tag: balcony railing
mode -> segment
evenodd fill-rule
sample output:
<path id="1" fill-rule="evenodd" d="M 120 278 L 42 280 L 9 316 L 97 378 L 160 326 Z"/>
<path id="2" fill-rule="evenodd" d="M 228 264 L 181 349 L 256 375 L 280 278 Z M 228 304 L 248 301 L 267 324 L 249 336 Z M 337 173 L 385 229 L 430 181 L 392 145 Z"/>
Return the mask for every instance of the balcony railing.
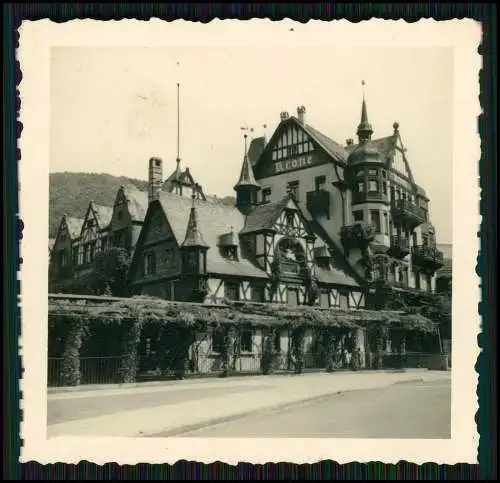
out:
<path id="1" fill-rule="evenodd" d="M 326 216 L 328 219 L 330 215 L 330 195 L 328 191 L 321 189 L 313 191 L 307 192 L 306 196 L 306 200 L 307 208 L 313 216 Z"/>
<path id="2" fill-rule="evenodd" d="M 442 252 L 435 247 L 422 245 L 420 246 L 414 246 L 412 249 L 412 260 L 413 264 L 417 266 L 435 271 L 442 267 L 444 263 L 444 257 Z"/>
<path id="3" fill-rule="evenodd" d="M 403 199 L 394 200 L 392 204 L 392 211 L 393 217 L 395 221 L 399 221 L 410 227 L 415 227 L 425 222 L 426 220 L 426 215 L 425 210 L 415 204 Z"/>
<path id="4" fill-rule="evenodd" d="M 390 241 L 390 254 L 396 258 L 400 258 L 404 257 L 410 253 L 410 247 L 409 238 L 396 235 L 392 235 Z"/>

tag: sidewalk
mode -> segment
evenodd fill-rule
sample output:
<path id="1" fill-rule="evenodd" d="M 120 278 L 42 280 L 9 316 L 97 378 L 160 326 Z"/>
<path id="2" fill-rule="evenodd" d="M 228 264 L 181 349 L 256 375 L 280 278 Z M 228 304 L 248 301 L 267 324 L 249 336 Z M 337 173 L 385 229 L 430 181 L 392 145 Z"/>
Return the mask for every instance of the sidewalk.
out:
<path id="1" fill-rule="evenodd" d="M 451 372 L 426 371 L 396 372 L 316 373 L 299 375 L 241 377 L 221 380 L 183 381 L 172 383 L 109 389 L 53 393 L 48 395 L 48 405 L 53 401 L 68 401 L 88 398 L 95 399 L 117 396 L 125 397 L 143 394 L 148 397 L 175 395 L 180 392 L 193 394 L 197 391 L 196 398 L 150 407 L 141 407 L 124 410 L 117 409 L 114 413 L 48 425 L 48 437 L 69 436 L 108 436 L 131 437 L 165 434 L 173 435 L 198 427 L 238 418 L 258 411 L 269 410 L 342 392 L 363 389 L 371 389 L 411 381 L 428 381 L 451 378 Z M 203 397 L 203 391 L 213 393 L 218 392 L 216 396 Z"/>

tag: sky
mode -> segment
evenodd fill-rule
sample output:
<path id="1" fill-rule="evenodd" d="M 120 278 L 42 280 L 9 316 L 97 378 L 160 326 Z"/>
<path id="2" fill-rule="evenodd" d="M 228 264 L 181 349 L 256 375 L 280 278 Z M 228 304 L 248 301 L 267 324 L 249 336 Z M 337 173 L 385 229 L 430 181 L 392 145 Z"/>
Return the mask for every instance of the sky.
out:
<path id="1" fill-rule="evenodd" d="M 269 139 L 278 124 L 282 110 L 296 116 L 296 106 L 305 105 L 308 123 L 341 144 L 348 138 L 354 138 L 360 117 L 363 79 L 369 119 L 374 129 L 374 138 L 390 135 L 397 120 L 415 181 L 425 189 L 430 199 L 431 220 L 436 228 L 438 243 L 452 243 L 453 97 L 453 50 L 448 47 L 375 47 L 370 48 L 304 47 L 172 47 L 54 47 L 51 54 L 50 172 L 94 172 L 147 180 L 148 158 L 157 156 L 163 159 L 165 177 L 174 169 L 177 150 L 177 82 L 180 86 L 180 153 L 183 167 L 188 167 L 206 193 L 221 196 L 234 195 L 233 187 L 238 178 L 244 151 L 242 126 L 253 127 L 255 137 L 266 133 Z"/>

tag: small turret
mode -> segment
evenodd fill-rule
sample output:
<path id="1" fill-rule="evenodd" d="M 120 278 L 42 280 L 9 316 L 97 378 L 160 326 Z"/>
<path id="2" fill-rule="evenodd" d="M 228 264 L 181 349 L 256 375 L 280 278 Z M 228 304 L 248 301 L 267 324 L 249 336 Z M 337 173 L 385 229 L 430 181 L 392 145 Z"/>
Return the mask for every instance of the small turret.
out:
<path id="1" fill-rule="evenodd" d="M 236 205 L 241 212 L 247 215 L 257 203 L 257 195 L 261 187 L 255 179 L 255 178 L 249 157 L 247 151 L 247 134 L 244 135 L 245 143 L 245 152 L 240 175 L 239 181 L 234 187 L 237 196 Z"/>

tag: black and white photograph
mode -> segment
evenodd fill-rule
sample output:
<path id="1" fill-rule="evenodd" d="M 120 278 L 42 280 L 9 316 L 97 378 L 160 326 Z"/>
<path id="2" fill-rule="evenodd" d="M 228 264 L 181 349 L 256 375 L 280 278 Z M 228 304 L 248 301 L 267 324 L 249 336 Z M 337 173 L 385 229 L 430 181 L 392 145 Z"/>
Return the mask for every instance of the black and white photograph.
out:
<path id="1" fill-rule="evenodd" d="M 23 420 L 27 451 L 46 461 L 147 462 L 174 460 L 315 461 L 315 455 L 337 460 L 475 462 L 478 440 L 475 423 L 479 280 L 474 272 L 479 224 L 477 170 L 480 148 L 475 128 L 479 107 L 477 82 L 479 29 L 473 22 L 404 24 L 271 21 L 191 23 L 85 21 L 66 24 L 27 25 L 21 32 L 20 62 L 27 75 L 19 89 L 27 101 L 21 150 L 21 213 L 28 222 L 23 241 L 23 327 L 24 403 L 37 407 Z M 43 185 L 39 195 L 30 190 L 30 182 Z"/>

